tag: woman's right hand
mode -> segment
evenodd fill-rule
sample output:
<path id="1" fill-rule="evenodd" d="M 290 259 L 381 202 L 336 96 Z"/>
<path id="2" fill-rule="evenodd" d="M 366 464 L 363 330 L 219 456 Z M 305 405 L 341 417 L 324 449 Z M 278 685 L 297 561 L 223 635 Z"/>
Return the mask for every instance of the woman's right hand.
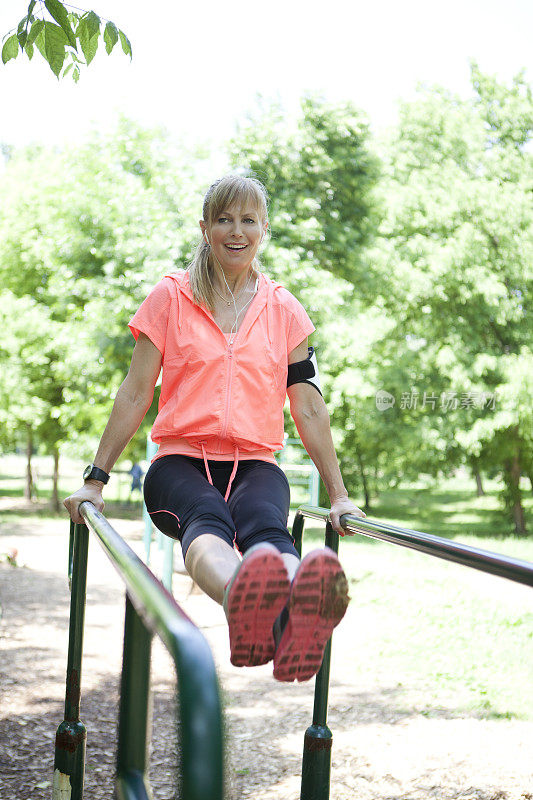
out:
<path id="1" fill-rule="evenodd" d="M 104 502 L 102 496 L 102 487 L 91 482 L 86 482 L 83 486 L 63 501 L 63 505 L 67 508 L 71 518 L 74 523 L 85 523 L 79 512 L 79 507 L 82 502 L 87 501 L 91 502 L 100 513 L 104 508 Z"/>

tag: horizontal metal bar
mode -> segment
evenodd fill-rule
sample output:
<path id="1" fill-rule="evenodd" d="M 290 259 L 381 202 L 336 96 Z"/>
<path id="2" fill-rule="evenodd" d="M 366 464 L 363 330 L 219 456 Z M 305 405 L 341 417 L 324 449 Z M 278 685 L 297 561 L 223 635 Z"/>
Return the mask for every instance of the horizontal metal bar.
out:
<path id="1" fill-rule="evenodd" d="M 114 529 L 107 520 L 91 503 L 86 501 L 80 505 L 80 512 L 88 526 L 93 530 L 111 561 L 125 583 L 131 600 L 147 628 L 161 638 L 170 651 L 174 646 L 174 638 L 177 633 L 205 642 L 204 638 L 167 590 Z"/>
<path id="2" fill-rule="evenodd" d="M 505 578 L 526 585 L 533 586 L 533 563 L 463 544 L 452 540 L 409 529 L 396 526 L 377 520 L 345 514 L 341 516 L 341 524 L 348 533 L 355 533 L 401 546 Z M 295 514 L 327 522 L 329 518 L 329 510 L 324 508 L 301 505 Z"/>
<path id="3" fill-rule="evenodd" d="M 181 768 L 182 796 L 192 800 L 222 800 L 222 765 L 223 757 L 222 734 L 222 715 L 218 682 L 212 654 L 206 639 L 149 569 L 118 534 L 106 519 L 89 501 L 80 504 L 79 510 L 86 523 L 93 531 L 126 585 L 129 598 L 146 627 L 161 638 L 174 661 L 177 673 L 182 735 Z"/>

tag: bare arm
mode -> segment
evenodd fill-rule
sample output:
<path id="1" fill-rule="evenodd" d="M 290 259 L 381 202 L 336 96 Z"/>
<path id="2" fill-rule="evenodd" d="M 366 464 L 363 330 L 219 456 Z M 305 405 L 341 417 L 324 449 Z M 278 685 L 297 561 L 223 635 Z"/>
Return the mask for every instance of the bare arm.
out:
<path id="1" fill-rule="evenodd" d="M 340 525 L 339 518 L 341 514 L 349 513 L 359 517 L 366 515 L 350 501 L 341 474 L 331 435 L 329 413 L 323 398 L 312 385 L 297 382 L 288 388 L 291 413 L 304 446 L 317 468 L 325 485 L 331 504 L 330 518 L 332 525 L 339 533 L 344 534 L 344 531 Z M 289 363 L 294 363 L 306 359 L 308 354 L 307 338 L 289 354 Z"/>
<path id="2" fill-rule="evenodd" d="M 109 473 L 127 444 L 136 432 L 152 402 L 154 389 L 161 368 L 162 354 L 145 334 L 140 333 L 133 352 L 130 368 L 126 377 L 117 392 L 111 414 L 103 434 L 93 464 Z M 100 481 L 91 480 L 85 482 L 83 487 L 63 501 L 74 522 L 84 522 L 78 511 L 80 503 L 89 499 L 99 510 L 103 509 L 102 493 L 103 485 Z"/>

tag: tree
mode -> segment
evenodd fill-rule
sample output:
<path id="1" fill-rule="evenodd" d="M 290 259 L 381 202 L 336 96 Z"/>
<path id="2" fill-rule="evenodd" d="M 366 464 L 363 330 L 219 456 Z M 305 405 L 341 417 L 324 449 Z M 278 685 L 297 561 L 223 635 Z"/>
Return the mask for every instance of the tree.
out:
<path id="1" fill-rule="evenodd" d="M 358 429 L 353 427 L 353 409 L 339 388 L 351 379 L 353 391 L 362 391 L 370 383 L 355 366 L 364 356 L 359 343 L 370 321 L 365 312 L 379 298 L 381 277 L 372 267 L 370 253 L 381 210 L 376 194 L 380 176 L 380 163 L 372 148 L 369 129 L 363 114 L 350 104 L 332 105 L 314 96 L 302 100 L 301 112 L 293 132 L 288 131 L 280 108 L 260 106 L 240 128 L 230 144 L 230 157 L 234 168 L 247 167 L 265 183 L 271 199 L 269 212 L 272 236 L 264 257 L 268 272 L 293 292 L 304 304 L 317 328 L 312 341 L 317 349 L 324 392 L 332 415 L 333 431 L 348 489 L 363 491 L 367 507 L 373 490 L 370 474 L 376 462 L 376 439 L 355 441 Z M 285 424 L 291 431 L 292 423 L 288 416 Z"/>
<path id="2" fill-rule="evenodd" d="M 428 91 L 414 103 L 404 105 L 398 129 L 387 143 L 387 176 L 383 186 L 390 200 L 381 232 L 381 261 L 390 265 L 389 290 L 385 305 L 396 324 L 389 335 L 401 358 L 407 340 L 416 345 L 418 362 L 410 388 L 417 382 L 441 393 L 454 393 L 457 403 L 433 418 L 432 430 L 462 452 L 463 460 L 476 469 L 498 467 L 507 488 L 503 494 L 517 533 L 526 533 L 525 517 L 521 503 L 520 475 L 524 464 L 531 461 L 531 443 L 526 433 L 530 424 L 509 374 L 510 364 L 522 374 L 530 363 L 533 275 L 531 267 L 533 251 L 531 194 L 533 159 L 527 147 L 533 128 L 533 103 L 531 89 L 519 74 L 508 88 L 485 76 L 473 64 L 471 76 L 476 95 L 467 103 L 444 91 Z"/>
<path id="3" fill-rule="evenodd" d="M 81 12 L 73 7 L 58 0 L 43 0 L 45 1 L 30 0 L 26 14 L 19 22 L 14 33 L 10 32 L 3 37 L 2 60 L 4 64 L 24 52 L 31 61 L 36 47 L 58 79 L 70 73 L 73 79 L 77 82 L 80 76 L 80 67 L 91 63 L 102 39 L 108 56 L 119 41 L 124 53 L 132 58 L 132 47 L 125 33 L 109 20 L 103 20 L 93 11 Z"/>
<path id="4" fill-rule="evenodd" d="M 177 159 L 170 144 L 160 132 L 143 130 L 122 120 L 114 138 L 99 137 L 75 151 L 29 148 L 14 154 L 8 163 L 0 187 L 0 280 L 4 290 L 6 324 L 16 335 L 5 347 L 1 406 L 4 420 L 12 436 L 31 430 L 32 444 L 57 457 L 65 444 L 89 455 L 102 431 L 116 391 L 127 370 L 134 342 L 126 324 L 155 281 L 182 264 L 184 251 L 190 250 L 181 215 L 181 198 L 189 193 L 189 171 L 179 174 L 174 165 L 190 161 L 183 152 Z M 143 439 L 156 411 L 152 407 L 140 433 Z"/>
<path id="5" fill-rule="evenodd" d="M 294 134 L 288 131 L 280 108 L 259 108 L 239 129 L 229 146 L 231 162 L 235 168 L 248 167 L 263 181 L 271 198 L 270 218 L 275 238 L 268 252 L 269 266 L 290 286 L 299 282 L 293 271 L 296 265 L 305 265 L 308 278 L 316 271 L 326 270 L 352 284 L 361 284 L 364 296 L 360 299 L 375 298 L 375 288 L 365 278 L 368 274 L 367 249 L 373 237 L 380 214 L 374 196 L 379 174 L 379 162 L 369 145 L 370 134 L 368 124 L 362 113 L 349 103 L 334 105 L 314 96 L 302 99 L 302 107 Z M 285 267 L 280 267 L 280 254 Z"/>
<path id="6" fill-rule="evenodd" d="M 45 307 L 26 296 L 18 297 L 6 290 L 1 294 L 0 319 L 5 335 L 1 346 L 0 373 L 0 414 L 3 425 L 4 437 L 14 441 L 20 433 L 25 437 L 27 458 L 25 496 L 29 501 L 33 495 L 33 475 L 31 461 L 34 449 L 39 444 L 54 457 L 53 506 L 59 511 L 57 472 L 59 455 L 58 444 L 65 439 L 70 416 L 65 389 L 83 379 L 79 366 L 73 374 L 68 374 L 71 365 L 65 357 L 73 333 L 66 325 L 52 319 Z"/>
<path id="7" fill-rule="evenodd" d="M 361 486 L 367 504 L 381 486 L 423 473 L 445 474 L 465 462 L 474 471 L 499 469 L 507 487 L 504 497 L 517 529 L 521 531 L 519 472 L 532 461 L 526 432 L 527 420 L 516 405 L 502 417 L 493 407 L 495 398 L 509 394 L 506 356 L 513 354 L 524 364 L 531 341 L 531 206 L 532 160 L 526 148 L 531 129 L 531 91 L 519 75 L 510 87 L 502 87 L 472 67 L 474 97 L 466 102 L 441 89 L 425 90 L 414 103 L 404 105 L 398 129 L 377 147 L 382 166 L 358 116 L 353 108 L 328 106 L 307 98 L 295 131 L 287 135 L 280 111 L 263 110 L 242 127 L 230 146 L 234 165 L 249 165 L 266 184 L 272 196 L 271 221 L 274 234 L 266 258 L 270 271 L 302 299 L 319 329 L 316 336 L 336 441 L 348 484 Z M 394 404 L 378 410 L 375 397 L 381 388 L 393 396 Z M 485 432 L 483 441 L 463 435 L 476 430 Z M 503 447 L 502 438 L 511 445 L 512 459 Z"/>

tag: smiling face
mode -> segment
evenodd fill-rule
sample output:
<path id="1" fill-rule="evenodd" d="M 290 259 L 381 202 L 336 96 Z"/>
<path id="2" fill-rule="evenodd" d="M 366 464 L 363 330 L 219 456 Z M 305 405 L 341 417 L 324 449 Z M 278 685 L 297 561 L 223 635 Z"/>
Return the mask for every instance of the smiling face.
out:
<path id="1" fill-rule="evenodd" d="M 238 274 L 247 270 L 254 259 L 268 223 L 263 221 L 261 211 L 249 199 L 243 203 L 236 203 L 220 211 L 212 221 L 211 225 L 207 227 L 203 220 L 199 222 L 205 238 L 207 236 L 214 256 L 226 274 Z"/>

